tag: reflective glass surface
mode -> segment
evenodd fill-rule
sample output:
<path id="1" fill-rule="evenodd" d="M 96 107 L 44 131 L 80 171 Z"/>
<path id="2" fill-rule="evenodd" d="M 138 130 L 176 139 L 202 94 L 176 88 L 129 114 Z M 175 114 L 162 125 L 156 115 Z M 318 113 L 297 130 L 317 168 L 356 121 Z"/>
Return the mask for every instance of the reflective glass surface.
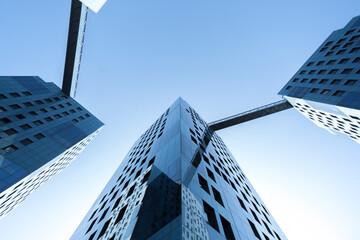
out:
<path id="1" fill-rule="evenodd" d="M 74 234 L 71 239 L 112 239 L 261 239 L 286 239 L 270 213 L 219 136 L 208 128 L 207 123 L 180 97 L 135 143 Z"/>
<path id="2" fill-rule="evenodd" d="M 38 77 L 0 77 L 0 176 L 0 217 L 3 216 L 23 200 L 32 191 L 54 174 L 65 167 L 92 139 L 103 125 L 99 120 L 73 99 L 67 96 L 54 83 L 47 83 Z"/>

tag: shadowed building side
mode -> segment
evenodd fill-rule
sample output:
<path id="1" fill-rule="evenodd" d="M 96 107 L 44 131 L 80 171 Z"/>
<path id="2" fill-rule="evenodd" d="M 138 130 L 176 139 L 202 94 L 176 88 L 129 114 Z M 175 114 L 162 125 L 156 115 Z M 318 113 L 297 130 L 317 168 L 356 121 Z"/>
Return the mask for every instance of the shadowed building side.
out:
<path id="1" fill-rule="evenodd" d="M 85 34 L 87 16 L 88 8 L 78 0 L 72 0 L 71 5 L 70 18 L 68 36 L 66 53 L 64 71 L 62 89 L 64 93 L 71 97 L 75 97 L 80 68 L 82 54 Z"/>

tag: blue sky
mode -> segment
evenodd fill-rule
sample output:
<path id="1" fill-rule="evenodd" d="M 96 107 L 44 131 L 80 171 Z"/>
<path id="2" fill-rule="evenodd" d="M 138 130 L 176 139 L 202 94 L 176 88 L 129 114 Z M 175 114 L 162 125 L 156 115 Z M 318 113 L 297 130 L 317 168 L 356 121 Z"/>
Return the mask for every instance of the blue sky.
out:
<path id="1" fill-rule="evenodd" d="M 341 28 L 353 17 L 359 15 L 360 2 L 353 0 L 251 1 L 175 0 L 122 0 L 109 0 L 97 15 L 91 11 L 89 15 L 77 95 L 76 99 L 105 123 L 105 128 L 72 164 L 33 193 L 17 208 L 0 221 L 0 239 L 13 240 L 47 240 L 68 239 L 72 234 L 134 142 L 180 95 L 208 122 L 278 100 L 277 93 L 281 88 L 333 30 Z M 289 239 L 294 240 L 342 239 L 358 240 L 360 232 L 360 193 L 358 189 L 360 177 L 359 145 L 344 137 L 332 135 L 325 130 L 317 127 L 293 109 L 218 132 Z M 0 75 L 38 75 L 46 81 L 51 81 L 61 86 L 67 36 L 70 1 L 40 0 L 28 1 L 13 0 L 2 3 L 0 18 Z"/>

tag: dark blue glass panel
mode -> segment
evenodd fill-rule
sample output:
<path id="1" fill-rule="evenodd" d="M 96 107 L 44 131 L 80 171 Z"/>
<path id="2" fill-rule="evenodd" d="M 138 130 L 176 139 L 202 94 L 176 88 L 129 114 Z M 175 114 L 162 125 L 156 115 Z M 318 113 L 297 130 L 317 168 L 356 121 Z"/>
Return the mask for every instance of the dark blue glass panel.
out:
<path id="1" fill-rule="evenodd" d="M 360 17 L 352 26 L 351 28 L 357 27 L 360 26 Z"/>
<path id="2" fill-rule="evenodd" d="M 50 91 L 43 85 L 31 77 L 13 77 L 14 79 L 22 85 L 33 94 L 39 94 L 50 93 Z"/>
<path id="3" fill-rule="evenodd" d="M 65 148 L 68 148 L 72 146 L 78 142 L 86 137 L 87 135 L 83 132 L 80 129 L 70 122 L 65 122 L 67 123 L 60 124 L 44 132 L 45 135 L 51 138 Z"/>
<path id="4" fill-rule="evenodd" d="M 347 94 L 347 96 L 342 99 L 337 105 L 346 107 L 351 108 L 360 109 L 360 93 L 358 92 L 351 92 Z"/>
<path id="5" fill-rule="evenodd" d="M 290 93 L 288 96 L 293 97 L 299 98 L 303 98 L 309 91 L 309 88 L 301 87 L 294 87 L 294 88 Z"/>
<path id="6" fill-rule="evenodd" d="M 147 189 L 142 206 L 141 207 L 138 216 L 138 220 L 135 226 L 131 239 L 142 240 L 148 239 L 152 235 L 158 231 L 177 217 L 181 214 L 181 186 L 168 177 L 166 174 L 162 173 L 151 181 Z"/>
<path id="7" fill-rule="evenodd" d="M 2 186 L 0 186 L 0 192 L 4 190 L 10 185 L 14 184 L 15 183 L 20 179 L 28 175 L 28 171 L 27 171 L 18 165 L 6 159 L 3 159 L 0 164 L 0 181 L 1 181 L 5 183 L 6 181 L 6 185 Z"/>

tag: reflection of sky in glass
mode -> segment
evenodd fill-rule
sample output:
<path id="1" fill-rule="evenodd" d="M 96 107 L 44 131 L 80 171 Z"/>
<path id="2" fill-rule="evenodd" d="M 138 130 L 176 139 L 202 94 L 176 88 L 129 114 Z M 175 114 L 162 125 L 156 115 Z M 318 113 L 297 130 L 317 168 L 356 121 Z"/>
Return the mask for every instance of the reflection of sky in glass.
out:
<path id="1" fill-rule="evenodd" d="M 111 1 L 107 2 L 98 14 L 89 13 L 77 93 L 77 100 L 107 125 L 78 158 L 69 167 L 42 186 L 17 208 L 0 221 L 1 238 L 9 239 L 69 239 L 72 234 L 134 142 L 148 127 L 177 97 L 181 96 L 192 105 L 206 121 L 212 121 L 278 100 L 277 93 L 333 30 L 341 28 L 353 17 L 359 14 L 360 2 L 353 0 L 338 1 L 328 0 L 292 2 L 288 1 L 255 2 L 233 1 L 228 2 L 210 1 Z M 360 162 L 353 157 L 359 154 L 359 145 L 347 138 L 332 135 L 315 125 L 292 109 L 218 132 L 289 239 L 344 239 L 357 240 L 360 221 L 360 194 L 358 190 Z M 17 1 L 7 1 L 0 16 L 0 26 L 3 36 L 0 41 L 0 75 L 38 75 L 47 81 L 52 81 L 61 86 L 68 28 L 70 1 L 23 1 L 20 9 Z"/>

